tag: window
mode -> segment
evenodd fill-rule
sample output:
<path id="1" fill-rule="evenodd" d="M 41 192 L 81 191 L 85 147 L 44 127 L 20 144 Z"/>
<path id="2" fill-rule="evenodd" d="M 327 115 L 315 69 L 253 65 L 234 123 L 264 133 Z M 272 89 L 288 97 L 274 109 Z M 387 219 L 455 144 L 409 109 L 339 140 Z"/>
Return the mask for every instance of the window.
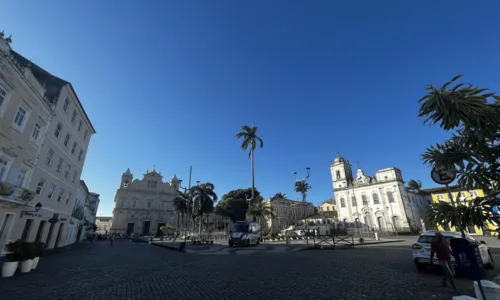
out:
<path id="1" fill-rule="evenodd" d="M 61 157 L 59 157 L 56 168 L 56 172 L 59 172 L 60 174 L 62 166 L 63 162 L 63 158 Z"/>
<path id="2" fill-rule="evenodd" d="M 153 188 L 153 189 L 157 187 L 157 181 L 148 180 L 147 187 L 149 188 Z"/>
<path id="3" fill-rule="evenodd" d="M 69 164 L 67 164 L 64 174 L 64 177 L 67 178 L 68 178 L 69 174 L 71 170 L 71 165 Z"/>
<path id="4" fill-rule="evenodd" d="M 355 196 L 352 196 L 351 199 L 353 208 L 354 207 L 358 206 L 357 205 L 356 199 Z"/>
<path id="5" fill-rule="evenodd" d="M 86 129 L 84 133 L 84 140 L 86 140 L 88 136 L 88 130 Z"/>
<path id="6" fill-rule="evenodd" d="M 17 185 L 20 187 L 24 187 L 25 180 L 27 176 L 28 170 L 29 169 L 25 167 L 27 166 L 23 166 L 19 171 L 18 175 L 17 176 Z"/>
<path id="7" fill-rule="evenodd" d="M 362 195 L 361 198 L 362 196 L 362 203 L 365 207 L 366 206 L 368 205 L 368 201 L 366 195 Z"/>
<path id="8" fill-rule="evenodd" d="M 340 180 L 341 178 L 340 171 L 337 170 L 336 172 L 336 176 L 337 180 Z"/>
<path id="9" fill-rule="evenodd" d="M 27 112 L 23 107 L 19 107 L 13 122 L 14 127 L 20 130 L 22 130 L 24 126 L 25 121 Z"/>
<path id="10" fill-rule="evenodd" d="M 373 202 L 375 204 L 380 204 L 379 198 L 377 194 L 375 193 L 372 194 Z"/>
<path id="11" fill-rule="evenodd" d="M 83 124 L 83 121 L 80 120 L 78 127 L 78 132 L 80 132 Z"/>
<path id="12" fill-rule="evenodd" d="M 151 202 L 148 202 L 147 205 L 148 208 L 152 207 L 151 206 Z"/>
<path id="13" fill-rule="evenodd" d="M 75 109 L 72 114 L 71 120 L 72 124 L 75 124 L 77 114 L 76 109 Z"/>
<path id="14" fill-rule="evenodd" d="M 83 150 L 81 149 L 79 153 L 78 160 L 81 161 L 82 159 L 83 154 Z"/>
<path id="15" fill-rule="evenodd" d="M 4 177 L 6 177 L 9 170 L 9 166 L 10 162 L 5 158 L 4 157 L 0 157 L 0 180 L 4 180 Z"/>
<path id="16" fill-rule="evenodd" d="M 63 109 L 66 113 L 68 109 L 70 102 L 69 104 L 69 100 L 70 99 L 66 98 L 63 106 Z"/>
<path id="17" fill-rule="evenodd" d="M 475 198 L 479 196 L 478 195 L 477 191 L 473 190 L 474 191 L 470 191 L 471 198 Z"/>
<path id="18" fill-rule="evenodd" d="M 389 203 L 393 203 L 395 202 L 394 199 L 393 192 L 389 192 L 391 191 L 387 192 L 387 196 L 388 200 Z"/>
<path id="19" fill-rule="evenodd" d="M 64 142 L 64 146 L 67 147 L 70 139 L 71 137 L 72 136 L 68 133 L 67 132 Z"/>
<path id="20" fill-rule="evenodd" d="M 64 189 L 61 188 L 57 198 L 57 201 L 60 202 L 64 193 Z"/>
<path id="21" fill-rule="evenodd" d="M 77 171 L 74 171 L 72 178 L 72 182 L 75 183 L 77 175 Z"/>
<path id="22" fill-rule="evenodd" d="M 41 129 L 41 127 L 39 123 L 36 123 L 31 137 L 33 141 L 38 141 L 38 139 Z"/>
<path id="23" fill-rule="evenodd" d="M 72 154 L 75 154 L 75 151 L 77 146 L 77 142 L 75 141 L 73 144 L 71 151 Z"/>
<path id="24" fill-rule="evenodd" d="M 55 153 L 54 151 L 55 150 L 49 149 L 45 162 L 45 163 L 47 166 L 51 166 L 52 160 Z"/>
<path id="25" fill-rule="evenodd" d="M 0 108 L 1 108 L 6 98 L 7 93 L 1 86 L 0 88 Z"/>
<path id="26" fill-rule="evenodd" d="M 50 199 L 52 199 L 54 192 L 56 188 L 56 185 L 55 184 L 51 184 L 48 195 L 49 200 Z"/>
<path id="27" fill-rule="evenodd" d="M 69 204 L 72 194 L 70 193 L 68 193 L 66 199 L 66 204 Z"/>
<path id="28" fill-rule="evenodd" d="M 59 122 L 56 127 L 54 135 L 58 138 L 59 138 L 60 134 L 61 131 L 63 126 L 61 126 L 63 125 Z"/>
<path id="29" fill-rule="evenodd" d="M 136 207 L 136 203 L 135 199 L 132 203 L 132 207 L 135 208 Z"/>
<path id="30" fill-rule="evenodd" d="M 46 181 L 44 180 L 46 179 L 40 178 L 38 183 L 37 186 L 36 190 L 36 194 L 38 194 L 38 195 L 42 193 L 43 189 L 44 186 Z"/>
<path id="31" fill-rule="evenodd" d="M 438 201 L 445 201 L 444 198 L 445 197 L 441 194 L 440 194 L 436 196 Z"/>

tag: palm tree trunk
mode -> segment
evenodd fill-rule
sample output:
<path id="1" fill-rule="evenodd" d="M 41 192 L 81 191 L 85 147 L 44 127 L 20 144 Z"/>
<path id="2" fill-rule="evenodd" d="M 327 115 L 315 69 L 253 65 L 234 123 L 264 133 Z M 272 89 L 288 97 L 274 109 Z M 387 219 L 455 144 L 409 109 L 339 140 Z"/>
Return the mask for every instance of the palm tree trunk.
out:
<path id="1" fill-rule="evenodd" d="M 302 195 L 302 202 L 305 202 L 306 200 L 306 193 L 303 192 Z"/>
<path id="2" fill-rule="evenodd" d="M 202 219 L 203 218 L 199 217 L 199 225 L 198 223 L 199 227 L 199 235 L 201 235 L 202 229 L 202 225 L 201 227 L 202 223 Z"/>
<path id="3" fill-rule="evenodd" d="M 255 194 L 254 189 L 255 191 L 254 172 L 254 151 L 252 146 L 251 151 L 251 168 L 252 184 L 252 199 L 253 199 Z"/>

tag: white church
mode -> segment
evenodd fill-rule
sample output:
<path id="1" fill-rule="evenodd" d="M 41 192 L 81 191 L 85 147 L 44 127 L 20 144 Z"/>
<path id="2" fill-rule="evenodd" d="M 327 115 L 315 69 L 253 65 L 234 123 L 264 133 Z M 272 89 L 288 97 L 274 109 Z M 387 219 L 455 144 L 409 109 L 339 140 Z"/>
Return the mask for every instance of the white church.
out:
<path id="1" fill-rule="evenodd" d="M 354 177 L 350 163 L 338 154 L 334 161 L 330 163 L 330 168 L 339 222 L 346 227 L 363 227 L 370 230 L 408 232 L 412 230 L 420 230 L 423 226 L 423 211 L 428 202 L 423 195 L 409 192 L 405 188 L 401 170 L 393 167 L 377 170 L 374 176 L 367 176 L 359 167 Z"/>

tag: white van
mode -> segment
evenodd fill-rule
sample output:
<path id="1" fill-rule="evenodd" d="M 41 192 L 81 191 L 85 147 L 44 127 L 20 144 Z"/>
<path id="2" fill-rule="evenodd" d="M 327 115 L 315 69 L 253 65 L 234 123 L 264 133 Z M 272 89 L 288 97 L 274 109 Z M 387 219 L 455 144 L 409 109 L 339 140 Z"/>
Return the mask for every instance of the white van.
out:
<path id="1" fill-rule="evenodd" d="M 231 228 L 228 241 L 229 247 L 233 247 L 235 245 L 250 245 L 254 244 L 259 245 L 260 241 L 260 228 L 258 222 L 238 221 L 234 223 Z"/>

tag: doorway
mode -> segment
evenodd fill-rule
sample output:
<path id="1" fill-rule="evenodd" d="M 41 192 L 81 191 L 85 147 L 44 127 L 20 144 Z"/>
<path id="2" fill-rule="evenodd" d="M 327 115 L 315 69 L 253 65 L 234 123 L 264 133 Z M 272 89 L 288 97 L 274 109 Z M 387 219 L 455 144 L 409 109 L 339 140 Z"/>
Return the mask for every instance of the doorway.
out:
<path id="1" fill-rule="evenodd" d="M 5 214 L 5 215 L 1 224 L 0 229 L 0 253 L 2 253 L 7 239 L 11 229 L 14 217 L 14 215 L 12 214 Z"/>
<path id="2" fill-rule="evenodd" d="M 377 221 L 379 229 L 380 230 L 385 230 L 386 228 L 384 218 L 382 216 L 378 216 L 380 217 L 377 217 Z"/>
<path id="3" fill-rule="evenodd" d="M 52 222 L 51 221 L 48 234 L 46 239 L 45 246 L 47 249 L 51 249 L 49 247 L 49 243 L 50 243 L 53 231 L 55 224 L 56 223 Z"/>
<path id="4" fill-rule="evenodd" d="M 127 226 L 127 235 L 129 235 L 133 234 L 135 225 L 135 223 L 128 223 Z"/>
<path id="5" fill-rule="evenodd" d="M 59 227 L 58 233 L 56 239 L 54 246 L 54 248 L 57 248 L 59 245 L 60 240 L 62 233 L 62 231 L 64 227 L 64 223 L 61 223 Z"/>
<path id="6" fill-rule="evenodd" d="M 32 227 L 33 219 L 27 219 L 22 233 L 21 240 L 27 240 Z"/>
<path id="7" fill-rule="evenodd" d="M 142 234 L 144 236 L 149 236 L 150 234 L 150 221 L 144 221 L 143 225 L 143 229 Z"/>
<path id="8" fill-rule="evenodd" d="M 156 234 L 156 237 L 160 237 L 161 236 L 166 234 L 164 233 L 160 230 L 161 227 L 167 225 L 164 223 L 158 223 Z"/>
<path id="9" fill-rule="evenodd" d="M 40 242 L 41 239 L 43 234 L 44 227 L 46 223 L 46 221 L 41 221 L 38 228 L 35 240 L 36 242 Z"/>

